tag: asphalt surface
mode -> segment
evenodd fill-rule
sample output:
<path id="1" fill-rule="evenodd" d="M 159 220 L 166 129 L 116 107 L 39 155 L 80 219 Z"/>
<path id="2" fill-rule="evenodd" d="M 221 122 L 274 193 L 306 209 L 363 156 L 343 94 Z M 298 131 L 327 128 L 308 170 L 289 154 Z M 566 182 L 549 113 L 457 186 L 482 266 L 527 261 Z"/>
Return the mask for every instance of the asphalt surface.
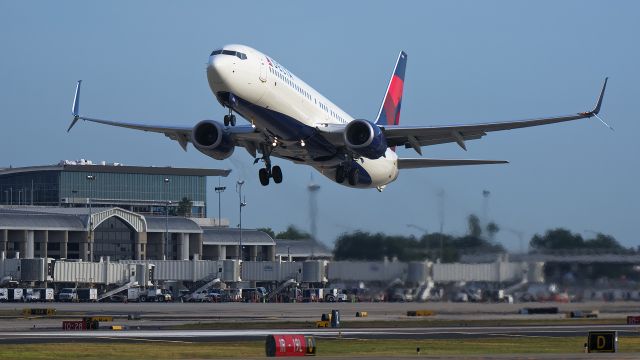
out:
<path id="1" fill-rule="evenodd" d="M 456 339 L 488 338 L 503 337 L 546 337 L 550 338 L 560 337 L 587 336 L 587 332 L 591 330 L 616 330 L 620 336 L 640 336 L 637 326 L 625 325 L 612 326 L 604 325 L 573 326 L 527 326 L 475 327 L 394 328 L 349 329 L 278 329 L 242 330 L 134 330 L 114 331 L 108 330 L 86 331 L 41 331 L 37 330 L 16 332 L 7 331 L 0 333 L 0 343 L 29 343 L 40 342 L 89 341 L 119 340 L 136 341 L 203 342 L 261 340 L 272 334 L 297 334 L 312 335 L 319 338 L 336 339 Z"/>

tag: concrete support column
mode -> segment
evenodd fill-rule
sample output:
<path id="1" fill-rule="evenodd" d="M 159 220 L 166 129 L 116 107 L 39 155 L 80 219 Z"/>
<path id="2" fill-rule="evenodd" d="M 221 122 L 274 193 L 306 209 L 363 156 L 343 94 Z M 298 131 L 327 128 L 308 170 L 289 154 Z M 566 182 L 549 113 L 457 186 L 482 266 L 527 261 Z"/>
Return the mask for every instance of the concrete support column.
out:
<path id="1" fill-rule="evenodd" d="M 35 243 L 39 243 L 39 250 L 37 254 L 38 257 L 47 258 L 48 256 L 48 251 L 47 247 L 48 243 L 49 231 L 45 230 L 43 231 L 35 231 L 34 238 Z"/>
<path id="2" fill-rule="evenodd" d="M 69 235 L 68 231 L 63 231 L 60 243 L 60 252 L 59 254 L 60 258 L 67 258 L 68 256 L 68 247 Z"/>
<path id="3" fill-rule="evenodd" d="M 224 245 L 219 245 L 217 246 L 218 250 L 217 255 L 217 260 L 226 260 L 227 256 L 227 247 Z"/>
<path id="4" fill-rule="evenodd" d="M 239 258 L 239 245 L 229 245 L 226 250 L 227 254 L 231 259 L 235 260 Z"/>
<path id="5" fill-rule="evenodd" d="M 146 258 L 147 233 L 145 232 L 139 232 L 141 233 L 136 233 L 135 242 L 135 251 L 134 258 L 137 260 L 145 260 Z"/>
<path id="6" fill-rule="evenodd" d="M 198 254 L 198 258 L 203 259 L 204 254 L 203 243 L 203 234 L 187 234 L 189 237 L 189 255 L 191 255 Z"/>
<path id="7" fill-rule="evenodd" d="M 0 252 L 5 252 L 5 255 L 8 255 L 7 250 L 8 234 L 8 230 L 6 229 L 1 229 L 0 232 Z"/>
<path id="8" fill-rule="evenodd" d="M 252 246 L 249 246 L 250 257 L 250 261 L 257 261 L 258 250 L 258 246 L 254 245 L 250 245 Z"/>
<path id="9" fill-rule="evenodd" d="M 21 258 L 29 259 L 33 259 L 34 257 L 35 242 L 34 237 L 34 231 L 32 230 L 25 230 L 24 244 L 24 254 Z"/>
<path id="10" fill-rule="evenodd" d="M 276 246 L 274 245 L 270 246 L 268 246 L 267 251 L 267 261 L 275 261 Z"/>
<path id="11" fill-rule="evenodd" d="M 189 240 L 189 234 L 181 233 L 179 234 L 178 235 L 178 244 L 177 248 L 178 252 L 177 257 L 178 260 L 188 260 L 189 258 L 189 253 L 190 247 Z"/>
<path id="12" fill-rule="evenodd" d="M 82 238 L 80 242 L 79 243 L 79 258 L 83 261 L 89 261 L 89 244 L 88 240 L 86 236 L 82 236 Z"/>

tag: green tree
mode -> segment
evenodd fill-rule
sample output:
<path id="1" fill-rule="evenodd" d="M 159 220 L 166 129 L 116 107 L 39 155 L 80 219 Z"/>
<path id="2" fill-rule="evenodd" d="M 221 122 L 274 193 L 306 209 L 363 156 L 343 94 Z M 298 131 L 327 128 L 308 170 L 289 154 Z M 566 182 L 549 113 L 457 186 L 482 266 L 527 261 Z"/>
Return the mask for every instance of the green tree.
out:
<path id="1" fill-rule="evenodd" d="M 269 227 L 264 227 L 262 228 L 257 228 L 258 231 L 261 231 L 267 233 L 271 238 L 275 239 L 276 237 L 275 233 L 273 229 Z"/>
<path id="2" fill-rule="evenodd" d="M 289 225 L 285 231 L 281 232 L 278 233 L 275 237 L 275 238 L 280 239 L 288 239 L 292 240 L 301 239 L 307 239 L 312 238 L 310 234 L 299 229 L 295 226 L 293 225 Z"/>
<path id="3" fill-rule="evenodd" d="M 176 212 L 177 216 L 190 217 L 191 215 L 192 206 L 192 202 L 189 198 L 185 197 L 184 196 L 178 204 Z"/>
<path id="4" fill-rule="evenodd" d="M 494 222 L 489 222 L 486 226 L 486 230 L 488 234 L 490 240 L 493 242 L 495 238 L 495 235 L 500 231 L 500 227 Z"/>
<path id="5" fill-rule="evenodd" d="M 480 238 L 482 234 L 482 226 L 481 228 L 479 217 L 474 214 L 470 214 L 467 219 L 468 223 L 468 235 L 476 238 Z"/>
<path id="6" fill-rule="evenodd" d="M 553 250 L 580 249 L 584 247 L 584 241 L 579 234 L 572 234 L 569 230 L 562 228 L 558 228 L 556 229 L 549 230 L 543 235 L 534 235 L 530 242 L 530 247 L 534 250 L 540 252 L 552 252 Z"/>

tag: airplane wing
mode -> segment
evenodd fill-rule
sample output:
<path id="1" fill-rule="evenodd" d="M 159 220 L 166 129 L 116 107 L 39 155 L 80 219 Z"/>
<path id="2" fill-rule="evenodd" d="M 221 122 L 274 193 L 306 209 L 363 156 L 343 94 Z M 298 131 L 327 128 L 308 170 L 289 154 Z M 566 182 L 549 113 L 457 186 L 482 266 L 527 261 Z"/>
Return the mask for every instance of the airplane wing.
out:
<path id="1" fill-rule="evenodd" d="M 452 166 L 475 165 L 498 164 L 503 164 L 508 163 L 508 161 L 498 160 L 483 160 L 461 159 L 441 159 L 419 158 L 401 158 L 397 160 L 398 169 L 409 169 L 422 168 L 437 167 Z"/>
<path id="2" fill-rule="evenodd" d="M 86 121 L 119 127 L 163 134 L 173 140 L 176 140 L 185 151 L 189 142 L 191 142 L 191 135 L 192 127 L 181 127 L 157 125 L 151 125 L 112 121 L 86 117 L 79 115 L 79 108 L 80 88 L 82 80 L 79 80 L 77 84 L 72 108 L 72 112 L 74 117 L 67 131 L 71 130 L 78 120 Z M 230 134 L 238 146 L 244 147 L 255 156 L 255 152 L 257 148 L 257 143 L 263 140 L 258 132 L 250 125 L 225 128 L 225 132 Z"/>
<path id="3" fill-rule="evenodd" d="M 431 145 L 455 142 L 466 151 L 465 141 L 470 140 L 479 139 L 484 136 L 489 132 L 515 129 L 556 123 L 595 117 L 602 121 L 607 127 L 612 128 L 598 117 L 608 78 L 606 78 L 595 106 L 592 110 L 571 115 L 514 121 L 500 122 L 477 124 L 422 127 L 414 127 L 390 125 L 381 127 L 387 140 L 388 146 L 403 146 L 414 149 L 421 155 L 421 147 Z"/>

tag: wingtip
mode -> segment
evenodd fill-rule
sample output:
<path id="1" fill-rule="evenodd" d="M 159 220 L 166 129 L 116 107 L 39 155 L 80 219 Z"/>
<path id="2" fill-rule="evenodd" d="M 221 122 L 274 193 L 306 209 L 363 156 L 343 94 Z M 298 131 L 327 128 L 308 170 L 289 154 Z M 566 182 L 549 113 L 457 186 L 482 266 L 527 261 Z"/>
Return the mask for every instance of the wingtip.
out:
<path id="1" fill-rule="evenodd" d="M 72 129 L 79 119 L 79 117 L 78 116 L 74 116 L 74 117 L 70 125 L 67 130 L 67 134 Z"/>
<path id="2" fill-rule="evenodd" d="M 606 88 L 608 80 L 608 77 L 605 77 L 605 79 L 599 96 L 595 106 L 591 113 L 597 115 L 600 111 L 602 103 Z"/>

